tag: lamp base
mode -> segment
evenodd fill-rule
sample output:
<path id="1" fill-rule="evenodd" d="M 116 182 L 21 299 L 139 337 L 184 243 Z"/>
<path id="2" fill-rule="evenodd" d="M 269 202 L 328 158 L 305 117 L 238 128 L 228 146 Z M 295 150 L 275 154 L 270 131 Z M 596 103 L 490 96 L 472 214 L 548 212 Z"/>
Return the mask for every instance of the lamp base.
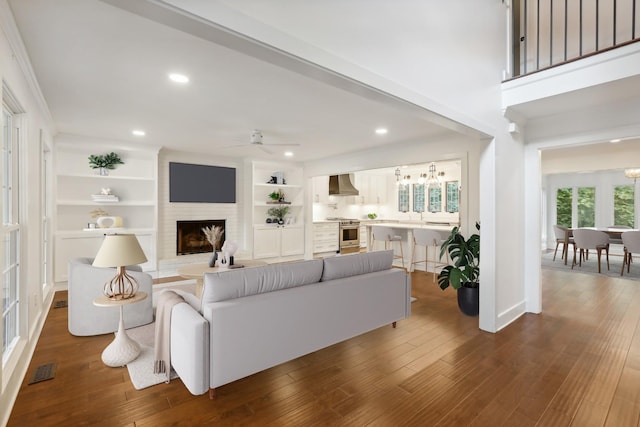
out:
<path id="1" fill-rule="evenodd" d="M 127 273 L 124 266 L 117 267 L 117 274 L 109 281 L 105 283 L 103 291 L 105 296 L 112 300 L 122 300 L 134 297 L 138 289 L 137 281 Z"/>
<path id="2" fill-rule="evenodd" d="M 101 357 L 104 364 L 110 367 L 121 367 L 136 359 L 141 352 L 139 344 L 127 335 L 124 327 L 123 314 L 123 308 L 121 305 L 120 310 L 120 315 L 119 328 L 115 340 L 106 347 L 103 352 Z"/>

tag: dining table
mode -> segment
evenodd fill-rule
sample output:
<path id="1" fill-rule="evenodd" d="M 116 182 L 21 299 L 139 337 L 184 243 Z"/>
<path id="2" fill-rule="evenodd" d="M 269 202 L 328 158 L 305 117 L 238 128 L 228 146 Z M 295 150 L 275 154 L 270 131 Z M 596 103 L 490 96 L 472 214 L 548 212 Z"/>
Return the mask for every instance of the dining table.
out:
<path id="1" fill-rule="evenodd" d="M 609 235 L 610 239 L 621 239 L 622 233 L 629 231 L 638 231 L 638 229 L 626 228 L 608 227 L 604 228 L 600 227 L 580 227 L 582 228 L 595 230 L 604 232 Z M 568 245 L 571 238 L 573 234 L 574 228 L 566 228 L 565 231 L 564 242 L 565 248 L 567 248 L 564 252 L 564 264 L 567 265 L 568 255 Z"/>

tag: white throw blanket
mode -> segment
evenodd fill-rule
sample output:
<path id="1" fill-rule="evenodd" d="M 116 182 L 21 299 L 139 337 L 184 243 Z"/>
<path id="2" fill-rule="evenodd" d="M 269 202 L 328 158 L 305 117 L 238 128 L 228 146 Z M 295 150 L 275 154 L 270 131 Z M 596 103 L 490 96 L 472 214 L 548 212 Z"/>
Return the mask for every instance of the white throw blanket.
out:
<path id="1" fill-rule="evenodd" d="M 155 341 L 154 374 L 166 374 L 166 383 L 170 382 L 171 363 L 170 362 L 170 346 L 171 316 L 172 308 L 179 303 L 185 302 L 182 296 L 171 290 L 167 290 L 159 294 L 157 303 L 155 323 Z"/>

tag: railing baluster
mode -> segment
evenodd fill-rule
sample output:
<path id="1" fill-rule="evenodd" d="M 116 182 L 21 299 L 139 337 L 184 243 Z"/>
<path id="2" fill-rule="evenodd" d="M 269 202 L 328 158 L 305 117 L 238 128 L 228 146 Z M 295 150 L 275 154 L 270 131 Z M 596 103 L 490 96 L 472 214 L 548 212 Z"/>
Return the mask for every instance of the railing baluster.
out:
<path id="1" fill-rule="evenodd" d="M 599 49 L 599 0 L 596 0 L 596 11 L 595 40 L 595 51 L 597 52 Z"/>
<path id="2" fill-rule="evenodd" d="M 583 4 L 582 0 L 580 0 L 579 5 L 579 55 L 582 56 L 583 52 Z"/>
<path id="3" fill-rule="evenodd" d="M 567 43 L 568 37 L 568 0 L 565 0 L 564 5 L 564 53 L 563 57 L 565 62 L 567 61 L 567 53 L 568 47 Z"/>
<path id="4" fill-rule="evenodd" d="M 549 65 L 553 65 L 553 0 L 550 0 L 549 7 L 550 5 L 550 15 L 549 34 Z"/>
<path id="5" fill-rule="evenodd" d="M 539 69 L 540 67 L 539 61 L 540 57 L 540 0 L 537 0 L 537 16 L 536 27 L 537 27 L 536 31 L 537 35 L 536 46 L 536 69 Z"/>
<path id="6" fill-rule="evenodd" d="M 613 0 L 613 46 L 617 45 L 616 44 L 616 38 L 617 24 L 616 26 L 617 20 L 617 0 Z"/>

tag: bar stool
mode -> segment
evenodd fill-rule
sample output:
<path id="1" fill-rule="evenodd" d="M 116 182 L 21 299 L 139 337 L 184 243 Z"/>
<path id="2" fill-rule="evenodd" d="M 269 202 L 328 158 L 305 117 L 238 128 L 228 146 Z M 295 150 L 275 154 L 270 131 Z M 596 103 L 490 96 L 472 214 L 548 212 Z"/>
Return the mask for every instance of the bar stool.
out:
<path id="1" fill-rule="evenodd" d="M 436 283 L 436 268 L 448 265 L 448 262 L 443 262 L 439 260 L 438 250 L 443 240 L 441 233 L 435 230 L 417 228 L 412 230 L 413 232 L 413 240 L 412 257 L 410 265 L 410 269 L 416 264 L 425 263 L 425 272 L 428 272 L 429 263 L 433 263 L 433 283 Z M 416 246 L 425 246 L 425 259 L 416 261 L 414 261 L 416 254 Z M 429 249 L 433 248 L 433 257 L 429 258 Z M 447 261 L 448 261 L 448 252 L 447 254 Z"/>
<path id="2" fill-rule="evenodd" d="M 395 249 L 393 259 L 400 259 L 402 263 L 402 268 L 406 270 L 404 260 L 402 245 L 402 236 L 396 235 L 391 227 L 381 226 L 371 226 L 372 234 L 372 243 L 371 245 L 372 249 L 375 249 L 375 241 L 383 241 L 385 245 L 385 250 L 390 248 L 388 247 L 395 242 L 399 243 L 400 255 L 396 255 Z M 393 249 L 393 246 L 390 247 Z"/>

